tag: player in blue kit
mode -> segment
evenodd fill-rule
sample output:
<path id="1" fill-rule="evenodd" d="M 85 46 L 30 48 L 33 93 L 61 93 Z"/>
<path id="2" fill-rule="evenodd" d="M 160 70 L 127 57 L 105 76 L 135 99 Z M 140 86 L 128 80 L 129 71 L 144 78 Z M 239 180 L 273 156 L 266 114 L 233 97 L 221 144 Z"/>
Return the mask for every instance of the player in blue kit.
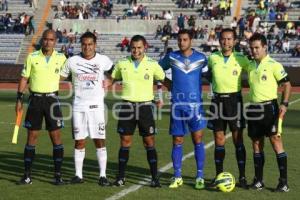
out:
<path id="1" fill-rule="evenodd" d="M 201 76 L 208 71 L 207 64 L 207 59 L 205 55 L 191 48 L 192 44 L 192 34 L 187 30 L 179 30 L 178 37 L 178 46 L 180 50 L 178 51 L 171 52 L 164 57 L 159 63 L 163 68 L 165 70 L 172 69 L 171 99 L 172 105 L 171 110 L 170 129 L 170 133 L 173 137 L 173 142 L 172 157 L 174 172 L 174 178 L 168 188 L 177 188 L 183 184 L 183 180 L 181 174 L 184 136 L 190 132 L 191 132 L 192 138 L 194 145 L 194 149 L 197 169 L 195 189 L 202 189 L 206 186 L 204 184 L 203 171 L 205 156 L 204 142 L 203 144 L 202 139 L 204 133 L 203 130 L 206 126 L 207 122 L 204 116 L 204 112 L 202 104 L 202 87 Z"/>

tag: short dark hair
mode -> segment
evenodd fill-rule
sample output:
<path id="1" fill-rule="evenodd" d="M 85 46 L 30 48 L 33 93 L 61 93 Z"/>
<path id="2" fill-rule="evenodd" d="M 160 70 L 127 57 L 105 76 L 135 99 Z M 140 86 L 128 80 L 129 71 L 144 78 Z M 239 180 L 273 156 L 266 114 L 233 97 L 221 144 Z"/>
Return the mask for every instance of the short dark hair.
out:
<path id="1" fill-rule="evenodd" d="M 81 44 L 83 40 L 85 38 L 92 38 L 95 44 L 97 40 L 97 38 L 94 33 L 88 31 L 86 32 L 82 35 L 81 35 L 80 40 Z"/>
<path id="2" fill-rule="evenodd" d="M 140 35 L 135 35 L 131 38 L 130 43 L 130 47 L 134 41 L 135 42 L 142 41 L 144 46 L 146 46 L 147 42 L 144 36 Z"/>
<path id="3" fill-rule="evenodd" d="M 264 47 L 265 46 L 267 45 L 267 41 L 266 37 L 262 34 L 258 33 L 254 33 L 250 38 L 249 41 L 250 43 L 254 41 L 261 41 L 261 43 Z"/>
<path id="4" fill-rule="evenodd" d="M 222 38 L 222 34 L 226 32 L 231 32 L 233 35 L 234 40 L 238 39 L 237 38 L 237 36 L 236 31 L 230 28 L 226 28 L 222 29 L 222 30 L 220 34 L 220 40 Z"/>
<path id="5" fill-rule="evenodd" d="M 180 31 L 179 29 L 178 36 L 182 34 L 188 34 L 189 38 L 192 39 L 193 39 L 193 35 L 192 31 L 185 29 L 181 29 Z"/>
<path id="6" fill-rule="evenodd" d="M 44 31 L 42 35 L 42 39 L 46 37 L 49 33 L 53 34 L 55 36 L 55 40 L 57 37 L 56 32 L 52 29 L 48 29 Z"/>

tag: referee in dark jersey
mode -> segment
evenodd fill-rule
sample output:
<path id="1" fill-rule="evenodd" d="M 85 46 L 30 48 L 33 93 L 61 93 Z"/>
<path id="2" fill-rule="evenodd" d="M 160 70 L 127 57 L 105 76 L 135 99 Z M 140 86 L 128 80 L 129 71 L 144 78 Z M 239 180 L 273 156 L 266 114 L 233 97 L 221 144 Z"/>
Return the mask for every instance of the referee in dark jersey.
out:
<path id="1" fill-rule="evenodd" d="M 54 47 L 56 43 L 56 33 L 52 30 L 45 30 L 42 36 L 42 48 L 38 51 L 29 54 L 24 65 L 19 84 L 17 93 L 16 112 L 20 111 L 23 107 L 23 97 L 28 81 L 29 83 L 29 89 L 30 93 L 28 106 L 24 126 L 28 129 L 27 142 L 24 151 L 24 166 L 25 168 L 24 175 L 19 182 L 19 184 L 32 184 L 31 173 L 32 163 L 35 156 L 35 148 L 37 141 L 39 131 L 42 127 L 43 118 L 45 118 L 46 126 L 53 145 L 54 175 L 54 185 L 61 185 L 64 183 L 61 177 L 61 165 L 62 165 L 64 149 L 62 143 L 60 130 L 63 126 L 62 115 L 57 94 L 59 89 L 59 85 L 60 71 L 66 59 L 64 55 L 54 50 Z"/>
<path id="2" fill-rule="evenodd" d="M 280 173 L 279 182 L 275 191 L 280 192 L 289 192 L 289 187 L 287 183 L 287 155 L 284 150 L 281 136 L 278 130 L 278 123 L 279 115 L 283 116 L 287 112 L 288 103 L 291 92 L 291 86 L 288 75 L 281 64 L 270 57 L 267 53 L 267 47 L 268 49 L 267 41 L 264 35 L 255 33 L 250 39 L 250 47 L 252 55 L 254 59 L 248 69 L 248 78 L 250 89 L 250 100 L 252 104 L 247 108 L 248 134 L 252 141 L 255 175 L 251 188 L 257 190 L 261 190 L 264 188 L 263 175 L 263 169 L 265 160 L 264 153 L 264 137 L 269 137 L 272 146 L 277 158 L 278 168 Z M 280 106 L 277 102 L 278 85 L 282 86 L 283 91 Z"/>

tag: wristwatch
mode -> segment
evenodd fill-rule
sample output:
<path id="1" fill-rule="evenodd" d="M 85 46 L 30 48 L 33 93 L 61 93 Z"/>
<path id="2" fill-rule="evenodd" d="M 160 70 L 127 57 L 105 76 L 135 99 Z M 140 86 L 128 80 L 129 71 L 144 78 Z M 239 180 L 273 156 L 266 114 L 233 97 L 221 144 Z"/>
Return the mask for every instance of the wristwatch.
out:
<path id="1" fill-rule="evenodd" d="M 281 105 L 285 105 L 283 106 L 288 107 L 289 103 L 290 102 L 281 102 Z"/>

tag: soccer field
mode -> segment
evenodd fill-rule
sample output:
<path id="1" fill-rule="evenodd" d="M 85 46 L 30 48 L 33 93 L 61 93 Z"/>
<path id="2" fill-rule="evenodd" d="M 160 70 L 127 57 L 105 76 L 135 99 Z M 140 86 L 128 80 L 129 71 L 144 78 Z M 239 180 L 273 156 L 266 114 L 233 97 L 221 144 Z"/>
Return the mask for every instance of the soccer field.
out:
<path id="1" fill-rule="evenodd" d="M 149 170 L 145 151 L 143 147 L 141 138 L 136 132 L 130 154 L 126 175 L 126 187 L 100 187 L 97 183 L 99 174 L 95 148 L 92 142 L 88 140 L 83 172 L 85 183 L 78 185 L 55 186 L 51 184 L 53 176 L 52 146 L 47 132 L 41 131 L 37 147 L 32 176 L 33 180 L 33 185 L 19 186 L 15 184 L 23 174 L 23 151 L 26 139 L 26 129 L 20 128 L 18 144 L 14 146 L 11 141 L 15 117 L 14 109 L 15 101 L 15 91 L 0 91 L 0 172 L 0 200 L 21 199 L 67 199 L 106 199 L 120 195 L 124 199 L 199 199 L 203 200 L 208 199 L 212 200 L 217 199 L 247 199 L 251 200 L 264 199 L 298 199 L 300 195 L 300 175 L 298 153 L 298 144 L 300 140 L 300 125 L 299 121 L 300 113 L 300 94 L 293 94 L 287 115 L 284 121 L 283 138 L 286 151 L 288 155 L 288 173 L 290 192 L 282 194 L 271 192 L 277 186 L 278 171 L 276 159 L 269 143 L 266 139 L 265 151 L 266 159 L 264 171 L 264 180 L 266 188 L 260 192 L 236 188 L 230 193 L 223 193 L 210 188 L 198 191 L 194 189 L 195 163 L 194 156 L 188 153 L 193 152 L 193 145 L 189 136 L 185 138 L 184 155 L 189 154 L 183 163 L 183 173 L 184 185 L 177 189 L 169 189 L 168 185 L 172 176 L 171 156 L 171 138 L 168 134 L 169 117 L 167 113 L 163 114 L 162 119 L 157 121 L 157 125 L 159 132 L 156 138 L 156 145 L 158 153 L 159 167 L 164 171 L 161 175 L 161 182 L 163 186 L 160 190 L 148 187 Z M 113 181 L 117 172 L 117 158 L 119 147 L 119 138 L 116 132 L 116 122 L 109 111 L 107 130 L 107 138 L 108 160 L 107 172 L 109 179 Z M 68 119 L 62 132 L 65 151 L 65 157 L 62 170 L 64 180 L 68 180 L 74 176 L 73 155 L 73 148 L 74 144 L 71 134 L 71 123 Z M 207 145 L 205 172 L 205 177 L 208 183 L 214 176 L 215 170 L 213 156 L 214 146 L 210 143 L 213 139 L 211 131 L 206 130 L 205 141 Z M 238 173 L 234 148 L 230 137 L 226 145 L 226 156 L 223 168 L 237 177 Z M 246 175 L 250 184 L 254 174 L 251 143 L 245 130 L 245 142 L 247 153 Z M 109 108 L 117 101 L 110 94 L 106 99 Z M 68 110 L 65 106 L 63 114 L 67 115 Z M 70 98 L 65 101 L 70 103 Z"/>

